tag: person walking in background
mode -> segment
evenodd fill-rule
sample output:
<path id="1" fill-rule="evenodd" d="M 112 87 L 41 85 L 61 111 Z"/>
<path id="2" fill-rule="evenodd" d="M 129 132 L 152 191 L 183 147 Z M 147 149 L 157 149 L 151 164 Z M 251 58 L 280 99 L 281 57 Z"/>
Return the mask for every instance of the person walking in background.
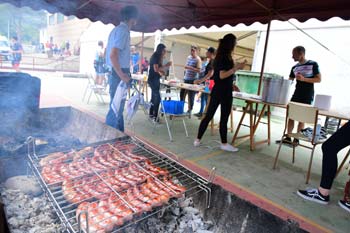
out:
<path id="1" fill-rule="evenodd" d="M 212 64 L 215 54 L 215 48 L 211 47 L 210 46 L 207 50 L 206 55 L 207 60 L 206 62 L 205 69 L 201 78 L 194 81 L 194 84 L 199 84 L 205 82 L 209 82 L 209 79 L 212 79 L 214 72 Z M 195 115 L 195 116 L 200 117 L 202 117 L 203 112 L 206 106 L 206 105 L 208 98 L 208 94 L 206 93 L 201 93 L 201 104 L 199 112 L 196 114 Z M 209 88 L 209 85 L 205 85 L 208 86 Z"/>
<path id="2" fill-rule="evenodd" d="M 135 74 L 139 72 L 139 65 L 140 55 L 136 49 L 136 47 L 135 46 L 131 46 L 131 61 L 132 73 Z"/>
<path id="3" fill-rule="evenodd" d="M 105 49 L 103 43 L 103 41 L 98 41 L 98 47 L 95 54 L 94 64 L 95 72 L 96 70 L 96 75 L 95 84 L 98 85 L 102 85 L 105 79 Z"/>
<path id="4" fill-rule="evenodd" d="M 291 70 L 289 79 L 292 80 L 297 79 L 296 87 L 293 95 L 291 99 L 292 102 L 296 102 L 306 104 L 311 104 L 314 98 L 314 83 L 321 83 L 321 76 L 317 62 L 310 60 L 305 59 L 305 48 L 302 46 L 298 46 L 293 49 L 292 54 L 293 60 L 299 62 L 293 66 Z M 294 126 L 294 120 L 289 119 L 287 131 L 289 135 L 292 133 Z M 306 125 L 302 122 L 298 122 L 297 132 L 300 132 Z M 283 143 L 292 144 L 291 138 L 287 137 L 283 140 Z M 300 142 L 296 139 L 292 143 L 297 144 Z M 276 143 L 280 143 L 279 139 Z"/>
<path id="5" fill-rule="evenodd" d="M 322 144 L 323 159 L 322 162 L 322 173 L 321 178 L 320 185 L 317 189 L 315 188 L 303 190 L 298 190 L 297 194 L 304 199 L 315 202 L 321 204 L 328 204 L 330 199 L 330 192 L 336 173 L 338 165 L 337 155 L 339 151 L 346 147 L 350 145 L 350 122 L 348 122 L 343 126 Z M 338 202 L 339 206 L 350 213 L 350 180 L 346 186 L 344 192 L 344 199 Z"/>
<path id="6" fill-rule="evenodd" d="M 151 105 L 149 115 L 149 117 L 155 121 L 159 120 L 158 116 L 159 106 L 161 100 L 160 93 L 160 80 L 161 76 L 165 74 L 165 70 L 173 63 L 171 61 L 167 62 L 163 67 L 163 60 L 166 53 L 166 46 L 162 43 L 157 46 L 156 50 L 153 54 L 150 59 L 150 66 L 149 70 L 148 83 L 152 91 L 151 98 Z"/>
<path id="7" fill-rule="evenodd" d="M 193 84 L 195 80 L 197 77 L 198 73 L 200 73 L 201 64 L 201 60 L 199 56 L 197 54 L 198 50 L 197 46 L 192 45 L 191 48 L 191 54 L 188 56 L 187 61 L 185 66 L 185 70 L 184 83 Z M 195 93 L 194 91 L 189 91 L 185 89 L 181 89 L 180 94 L 180 100 L 185 101 L 186 94 L 188 94 L 188 113 L 191 114 L 193 107 L 194 103 Z"/>
<path id="8" fill-rule="evenodd" d="M 65 53 L 68 57 L 69 56 L 71 55 L 70 48 L 70 42 L 68 41 L 66 41 L 65 46 Z"/>
<path id="9" fill-rule="evenodd" d="M 236 71 L 243 68 L 246 62 L 234 64 L 232 56 L 233 51 L 237 41 L 236 36 L 230 33 L 225 35 L 219 42 L 216 56 L 213 62 L 213 66 L 214 72 L 213 77 L 215 84 L 212 90 L 210 100 L 208 104 L 207 112 L 201 122 L 198 131 L 198 135 L 194 142 L 194 146 L 196 147 L 200 146 L 202 137 L 204 134 L 210 121 L 212 120 L 219 105 L 221 105 L 220 125 L 221 149 L 227 151 L 234 152 L 238 151 L 238 149 L 227 143 L 227 124 L 229 116 L 231 112 L 233 99 L 232 94 L 233 77 Z"/>
<path id="10" fill-rule="evenodd" d="M 138 11 L 135 6 L 126 6 L 122 8 L 120 13 L 121 17 L 121 21 L 119 25 L 112 30 L 109 36 L 106 51 L 106 61 L 107 65 L 111 68 L 111 73 L 109 77 L 109 84 L 110 88 L 109 90 L 111 103 L 115 95 L 116 90 L 121 80 L 126 83 L 130 83 L 131 79 L 130 70 L 130 29 L 135 25 L 137 21 Z M 118 114 L 115 114 L 112 108 L 111 104 L 109 110 L 106 117 L 106 124 L 119 130 L 123 132 L 124 130 L 124 124 L 123 113 L 125 104 L 125 100 L 121 103 Z"/>
<path id="11" fill-rule="evenodd" d="M 23 48 L 21 44 L 22 43 L 19 43 L 17 36 L 13 36 L 11 40 L 11 47 L 10 45 L 12 57 L 12 66 L 15 70 L 16 72 L 20 72 L 20 63 L 22 59 Z"/>
<path id="12" fill-rule="evenodd" d="M 148 72 L 149 61 L 148 61 L 147 57 L 144 57 L 144 59 L 142 59 L 142 72 Z"/>

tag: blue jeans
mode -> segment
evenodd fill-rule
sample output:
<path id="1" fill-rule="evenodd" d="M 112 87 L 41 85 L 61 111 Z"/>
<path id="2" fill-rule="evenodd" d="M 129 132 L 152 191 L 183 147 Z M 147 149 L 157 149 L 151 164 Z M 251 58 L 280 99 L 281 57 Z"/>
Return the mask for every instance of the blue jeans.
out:
<path id="1" fill-rule="evenodd" d="M 204 93 L 202 93 L 201 96 L 201 104 L 200 108 L 199 113 L 203 113 L 204 110 L 206 106 L 208 97 L 208 94 Z"/>
<path id="2" fill-rule="evenodd" d="M 109 87 L 110 101 L 110 105 L 109 110 L 106 117 L 106 124 L 121 131 L 122 132 L 124 132 L 124 124 L 123 113 L 125 105 L 125 100 L 121 102 L 120 108 L 118 114 L 116 115 L 111 107 L 111 104 L 115 94 L 117 88 L 121 80 L 120 78 L 114 70 L 113 68 L 111 73 L 108 77 Z M 123 69 L 121 70 L 125 73 L 130 74 L 130 70 L 128 69 Z"/>

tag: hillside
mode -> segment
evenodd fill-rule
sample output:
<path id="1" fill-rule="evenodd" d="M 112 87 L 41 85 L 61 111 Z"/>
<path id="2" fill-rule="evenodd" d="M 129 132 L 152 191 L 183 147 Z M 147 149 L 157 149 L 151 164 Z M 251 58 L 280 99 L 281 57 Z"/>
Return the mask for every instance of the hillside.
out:
<path id="1" fill-rule="evenodd" d="M 0 35 L 7 36 L 9 31 L 10 37 L 16 35 L 20 38 L 23 43 L 33 44 L 37 44 L 39 41 L 39 29 L 46 26 L 46 15 L 45 11 L 35 11 L 27 7 L 19 8 L 13 6 L 9 4 L 0 4 Z"/>

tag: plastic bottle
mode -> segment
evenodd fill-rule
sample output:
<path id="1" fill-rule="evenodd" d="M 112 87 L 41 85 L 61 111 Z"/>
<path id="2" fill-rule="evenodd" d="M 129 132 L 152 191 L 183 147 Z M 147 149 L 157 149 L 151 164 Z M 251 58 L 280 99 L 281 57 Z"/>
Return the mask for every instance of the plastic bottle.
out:
<path id="1" fill-rule="evenodd" d="M 206 80 L 205 82 L 205 86 L 204 91 L 209 92 L 209 80 Z"/>
<path id="2" fill-rule="evenodd" d="M 316 127 L 315 137 L 315 141 L 318 141 L 320 137 L 321 129 L 321 120 L 319 117 L 318 120 Z"/>

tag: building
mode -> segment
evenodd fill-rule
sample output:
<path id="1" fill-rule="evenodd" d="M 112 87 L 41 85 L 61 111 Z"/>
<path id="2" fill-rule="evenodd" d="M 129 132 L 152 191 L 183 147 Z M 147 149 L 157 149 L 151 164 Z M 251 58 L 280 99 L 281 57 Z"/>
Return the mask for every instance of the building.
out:
<path id="1" fill-rule="evenodd" d="M 68 41 L 70 44 L 70 51 L 75 54 L 78 54 L 80 49 L 80 38 L 82 34 L 92 23 L 89 19 L 79 19 L 74 16 L 66 16 L 60 13 L 53 14 L 49 13 L 47 15 L 47 28 L 40 30 L 40 43 L 46 44 L 46 42 L 50 42 L 60 47 Z"/>

